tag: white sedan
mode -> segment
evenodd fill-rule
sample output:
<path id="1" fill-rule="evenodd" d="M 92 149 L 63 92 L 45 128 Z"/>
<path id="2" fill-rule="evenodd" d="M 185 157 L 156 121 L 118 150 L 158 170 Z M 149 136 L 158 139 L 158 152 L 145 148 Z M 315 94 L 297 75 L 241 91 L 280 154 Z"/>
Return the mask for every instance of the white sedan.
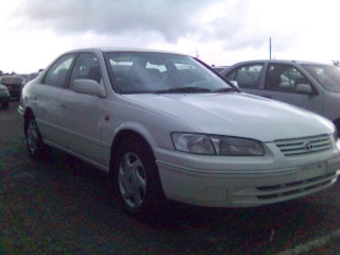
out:
<path id="1" fill-rule="evenodd" d="M 129 214 L 140 216 L 152 212 L 169 199 L 195 205 L 214 207 L 249 207 L 285 201 L 305 196 L 332 186 L 339 176 L 340 162 L 337 131 L 331 122 L 313 113 L 285 104 L 244 93 L 223 79 L 205 64 L 187 55 L 149 50 L 104 48 L 69 51 L 59 57 L 34 80 L 28 83 L 23 89 L 18 110 L 22 116 L 29 154 L 35 158 L 44 153 L 47 145 L 59 148 L 96 166 L 112 176 L 115 189 L 121 205 Z"/>

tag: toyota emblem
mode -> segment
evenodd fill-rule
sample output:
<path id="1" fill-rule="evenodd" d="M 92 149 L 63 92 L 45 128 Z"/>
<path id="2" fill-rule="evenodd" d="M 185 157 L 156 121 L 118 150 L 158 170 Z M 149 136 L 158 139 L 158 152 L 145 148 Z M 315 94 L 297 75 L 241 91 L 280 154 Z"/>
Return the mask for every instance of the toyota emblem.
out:
<path id="1" fill-rule="evenodd" d="M 312 143 L 309 141 L 308 141 L 304 143 L 304 146 L 305 150 L 310 151 L 312 151 L 314 147 Z"/>

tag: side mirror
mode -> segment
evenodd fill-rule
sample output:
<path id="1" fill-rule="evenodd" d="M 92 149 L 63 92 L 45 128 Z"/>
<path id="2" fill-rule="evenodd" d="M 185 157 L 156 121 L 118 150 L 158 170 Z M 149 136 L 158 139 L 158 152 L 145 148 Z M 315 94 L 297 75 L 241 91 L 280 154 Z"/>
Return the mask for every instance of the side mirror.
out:
<path id="1" fill-rule="evenodd" d="M 105 93 L 101 88 L 101 87 L 97 81 L 89 79 L 77 79 L 75 80 L 74 80 L 71 86 L 71 87 L 75 92 L 83 94 L 101 97 L 105 97 Z"/>
<path id="2" fill-rule="evenodd" d="M 233 85 L 239 89 L 239 86 L 237 81 L 233 80 L 231 81 L 230 81 Z"/>
<path id="3" fill-rule="evenodd" d="M 310 84 L 297 84 L 296 88 L 296 92 L 300 94 L 313 94 L 312 88 Z"/>

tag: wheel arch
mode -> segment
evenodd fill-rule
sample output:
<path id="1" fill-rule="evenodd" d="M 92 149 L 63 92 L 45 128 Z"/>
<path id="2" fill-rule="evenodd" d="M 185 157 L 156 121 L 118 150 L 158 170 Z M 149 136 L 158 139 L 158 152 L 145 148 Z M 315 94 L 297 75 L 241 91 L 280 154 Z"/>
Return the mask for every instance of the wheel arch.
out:
<path id="1" fill-rule="evenodd" d="M 117 195 L 119 204 L 127 213 L 136 217 L 144 217 L 160 210 L 166 203 L 166 198 L 155 158 L 155 155 L 151 145 L 144 136 L 134 130 L 129 129 L 125 129 L 117 133 L 111 147 L 110 174 L 113 179 L 115 194 Z M 145 180 L 147 184 L 146 190 L 146 194 L 141 205 L 137 208 L 133 208 L 126 203 L 123 198 L 119 179 L 120 166 L 122 153 L 127 152 L 126 147 L 135 146 L 136 143 L 137 156 L 142 160 L 146 175 Z M 120 146 L 122 149 L 120 152 Z"/>
<path id="2" fill-rule="evenodd" d="M 151 145 L 150 144 L 150 139 L 144 138 L 146 137 L 139 132 L 135 130 L 131 129 L 121 129 L 115 136 L 113 141 L 111 145 L 111 149 L 110 168 L 110 173 L 113 174 L 112 170 L 114 169 L 114 165 L 117 159 L 117 157 L 119 153 L 119 149 L 121 144 L 126 141 L 132 141 L 132 140 L 144 143 L 144 145 L 148 147 L 154 156 L 154 153 Z"/>

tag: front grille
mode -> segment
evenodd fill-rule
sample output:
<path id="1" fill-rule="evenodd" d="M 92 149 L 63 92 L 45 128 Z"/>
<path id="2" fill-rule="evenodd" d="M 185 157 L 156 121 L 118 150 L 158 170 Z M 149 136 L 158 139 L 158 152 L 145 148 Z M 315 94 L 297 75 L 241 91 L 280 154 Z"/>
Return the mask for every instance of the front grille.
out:
<path id="1" fill-rule="evenodd" d="M 263 192 L 263 195 L 257 195 L 257 198 L 263 200 L 267 200 L 281 198 L 293 195 L 304 193 L 315 190 L 317 190 L 323 187 L 329 186 L 336 181 L 337 176 L 335 172 L 324 175 L 316 177 L 301 181 L 279 185 L 261 187 L 257 187 L 256 190 Z"/>
<path id="2" fill-rule="evenodd" d="M 331 143 L 328 135 L 321 135 L 319 136 L 307 137 L 292 139 L 286 139 L 278 140 L 274 141 L 276 145 L 281 151 L 284 155 L 289 156 L 293 156 L 297 155 L 308 154 L 323 151 L 328 149 L 331 148 Z"/>

